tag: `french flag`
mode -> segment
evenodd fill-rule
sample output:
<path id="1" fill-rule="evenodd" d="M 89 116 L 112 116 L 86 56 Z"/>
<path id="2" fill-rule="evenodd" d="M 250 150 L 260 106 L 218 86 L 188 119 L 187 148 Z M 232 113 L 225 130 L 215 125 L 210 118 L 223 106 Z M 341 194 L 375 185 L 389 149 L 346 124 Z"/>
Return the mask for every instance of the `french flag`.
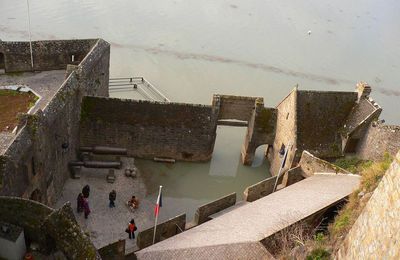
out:
<path id="1" fill-rule="evenodd" d="M 159 214 L 160 207 L 162 207 L 162 186 L 160 186 L 159 193 L 157 199 L 157 201 L 155 207 L 154 214 L 155 212 L 155 216 L 156 218 Z"/>

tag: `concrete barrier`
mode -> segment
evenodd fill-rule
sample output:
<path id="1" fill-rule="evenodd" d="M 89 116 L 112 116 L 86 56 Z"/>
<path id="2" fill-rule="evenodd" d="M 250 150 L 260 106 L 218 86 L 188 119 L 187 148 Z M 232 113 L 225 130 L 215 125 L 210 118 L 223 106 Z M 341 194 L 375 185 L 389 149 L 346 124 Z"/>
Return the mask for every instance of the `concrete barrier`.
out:
<path id="1" fill-rule="evenodd" d="M 182 214 L 175 217 L 157 225 L 155 241 L 159 242 L 180 233 L 185 230 L 186 218 L 186 214 Z M 139 232 L 136 243 L 140 250 L 149 246 L 153 244 L 154 227 Z"/>
<path id="2" fill-rule="evenodd" d="M 203 205 L 199 207 L 196 211 L 195 216 L 195 223 L 198 225 L 210 220 L 209 216 L 225 209 L 234 205 L 235 205 L 236 201 L 236 193 L 232 193 L 228 195 L 211 202 Z"/>

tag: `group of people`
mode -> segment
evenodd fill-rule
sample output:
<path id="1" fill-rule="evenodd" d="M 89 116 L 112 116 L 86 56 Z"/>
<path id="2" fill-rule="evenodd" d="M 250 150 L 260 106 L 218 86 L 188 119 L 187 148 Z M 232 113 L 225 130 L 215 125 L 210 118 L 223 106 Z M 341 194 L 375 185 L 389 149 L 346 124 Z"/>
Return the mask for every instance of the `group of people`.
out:
<path id="1" fill-rule="evenodd" d="M 87 219 L 91 211 L 90 212 L 88 197 L 89 199 L 90 189 L 90 185 L 86 185 L 82 188 L 82 192 L 78 194 L 77 201 L 77 212 L 79 213 L 83 211 L 85 219 Z M 134 233 L 137 229 L 134 219 L 132 218 L 130 222 L 129 221 L 128 226 L 125 231 L 129 234 L 129 239 L 134 239 L 135 237 Z M 133 211 L 139 207 L 139 201 L 134 194 L 128 202 L 127 201 L 127 206 Z M 109 193 L 109 207 L 111 208 L 115 207 L 116 196 L 116 192 L 117 191 L 113 190 Z"/>

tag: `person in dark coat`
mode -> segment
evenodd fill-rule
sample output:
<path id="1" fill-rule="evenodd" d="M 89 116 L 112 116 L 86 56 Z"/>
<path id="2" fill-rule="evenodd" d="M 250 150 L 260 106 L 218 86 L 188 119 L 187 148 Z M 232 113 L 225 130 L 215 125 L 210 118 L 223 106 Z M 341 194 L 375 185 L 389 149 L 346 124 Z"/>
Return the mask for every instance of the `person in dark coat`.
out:
<path id="1" fill-rule="evenodd" d="M 129 235 L 129 239 L 133 239 L 135 238 L 135 234 L 134 233 L 137 229 L 137 227 L 136 227 L 134 219 L 131 219 L 131 220 L 128 225 L 128 229 L 127 227 L 126 231 Z"/>
<path id="2" fill-rule="evenodd" d="M 84 198 L 83 201 L 83 206 L 85 219 L 87 219 L 89 214 L 90 214 L 91 211 L 90 211 L 88 199 L 86 198 Z"/>
<path id="3" fill-rule="evenodd" d="M 82 190 L 82 193 L 84 198 L 88 198 L 89 197 L 90 189 L 89 185 L 85 185 Z"/>
<path id="4" fill-rule="evenodd" d="M 113 189 L 109 194 L 109 206 L 110 208 L 115 207 L 116 193 L 115 189 L 114 191 Z"/>
<path id="5" fill-rule="evenodd" d="M 79 213 L 83 211 L 83 202 L 84 198 L 82 193 L 79 193 L 78 197 L 77 198 L 77 212 Z"/>

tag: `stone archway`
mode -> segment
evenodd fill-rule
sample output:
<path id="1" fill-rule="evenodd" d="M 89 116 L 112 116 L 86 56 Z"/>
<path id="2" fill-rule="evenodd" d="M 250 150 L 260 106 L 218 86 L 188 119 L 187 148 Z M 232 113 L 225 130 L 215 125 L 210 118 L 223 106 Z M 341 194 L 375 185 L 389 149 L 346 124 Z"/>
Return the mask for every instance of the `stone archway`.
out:
<path id="1" fill-rule="evenodd" d="M 42 201 L 42 194 L 40 190 L 39 189 L 35 189 L 31 194 L 30 196 L 30 200 L 32 200 L 40 202 Z"/>

